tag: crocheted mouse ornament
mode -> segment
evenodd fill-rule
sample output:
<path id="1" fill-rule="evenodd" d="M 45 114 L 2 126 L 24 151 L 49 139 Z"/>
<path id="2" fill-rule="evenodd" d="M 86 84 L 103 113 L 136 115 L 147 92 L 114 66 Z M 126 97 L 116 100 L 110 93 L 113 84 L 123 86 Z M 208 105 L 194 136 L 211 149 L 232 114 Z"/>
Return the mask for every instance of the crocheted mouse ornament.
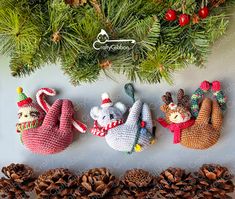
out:
<path id="1" fill-rule="evenodd" d="M 180 89 L 177 96 L 178 102 L 177 104 L 174 103 L 170 92 L 167 92 L 162 98 L 165 103 L 160 109 L 165 113 L 165 119 L 159 117 L 158 121 L 162 126 L 169 129 L 174 135 L 174 144 L 180 143 L 184 146 L 189 148 L 196 149 L 206 149 L 214 145 L 218 140 L 220 136 L 222 127 L 223 120 L 223 116 L 222 111 L 225 110 L 226 105 L 225 101 L 225 97 L 221 89 L 220 82 L 215 81 L 211 84 L 205 80 L 192 96 L 192 105 L 190 108 L 190 97 L 184 94 L 184 90 Z M 206 93 L 210 90 L 211 87 L 216 100 L 212 100 L 209 98 L 203 98 Z M 191 114 L 190 109 L 191 108 L 194 117 L 193 119 Z M 198 105 L 201 101 L 201 106 Z"/>
<path id="2" fill-rule="evenodd" d="M 135 102 L 131 108 L 128 116 L 125 122 L 123 116 L 127 109 L 125 105 L 120 102 L 113 104 L 108 94 L 104 93 L 102 96 L 102 103 L 101 107 L 96 106 L 91 109 L 90 113 L 91 117 L 95 120 L 94 127 L 90 132 L 96 136 L 105 137 L 106 141 L 111 148 L 118 151 L 131 153 L 134 152 L 139 152 L 145 149 L 150 145 L 154 143 L 154 136 L 152 132 L 153 125 L 150 110 L 148 104 L 144 103 L 139 100 Z"/>
<path id="3" fill-rule="evenodd" d="M 34 103 L 33 100 L 25 95 L 22 88 L 18 88 L 17 91 L 19 95 L 18 105 L 19 109 L 18 114 L 19 121 L 17 125 L 17 132 L 21 132 L 21 139 L 24 145 L 34 153 L 43 154 L 52 154 L 60 152 L 67 148 L 71 144 L 73 140 L 73 126 L 78 130 L 83 133 L 86 131 L 86 126 L 80 122 L 73 119 L 74 111 L 73 105 L 71 101 L 67 100 L 56 100 L 54 104 L 50 107 L 48 103 L 44 99 L 45 95 L 53 96 L 57 93 L 52 89 L 44 88 L 39 90 L 37 94 L 37 99 L 38 103 Z"/>

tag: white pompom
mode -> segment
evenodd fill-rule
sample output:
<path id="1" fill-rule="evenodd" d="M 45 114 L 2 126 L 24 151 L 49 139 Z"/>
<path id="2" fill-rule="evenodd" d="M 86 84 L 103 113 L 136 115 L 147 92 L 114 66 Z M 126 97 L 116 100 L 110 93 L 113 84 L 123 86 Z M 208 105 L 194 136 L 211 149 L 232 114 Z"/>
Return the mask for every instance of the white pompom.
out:
<path id="1" fill-rule="evenodd" d="M 103 93 L 102 96 L 102 100 L 107 99 L 109 98 L 109 94 L 107 93 Z"/>

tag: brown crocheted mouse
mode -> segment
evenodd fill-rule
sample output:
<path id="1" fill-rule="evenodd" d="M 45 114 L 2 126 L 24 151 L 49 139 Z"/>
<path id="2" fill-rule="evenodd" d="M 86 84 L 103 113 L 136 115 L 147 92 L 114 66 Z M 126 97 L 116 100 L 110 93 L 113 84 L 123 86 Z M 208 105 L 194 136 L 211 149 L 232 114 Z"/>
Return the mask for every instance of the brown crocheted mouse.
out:
<path id="1" fill-rule="evenodd" d="M 199 102 L 200 99 L 202 99 L 201 105 L 198 113 L 194 114 L 198 111 L 194 108 L 197 107 L 194 103 L 191 108 L 193 115 L 197 117 L 192 119 L 192 115 L 190 111 L 190 97 L 184 93 L 184 89 L 180 89 L 177 96 L 178 103 L 174 105 L 171 93 L 167 92 L 161 99 L 166 103 L 161 106 L 161 110 L 165 113 L 165 119 L 159 117 L 158 122 L 164 127 L 170 129 L 170 131 L 174 133 L 174 143 L 181 143 L 183 146 L 194 149 L 206 149 L 214 145 L 218 140 L 220 136 L 222 127 L 223 120 L 223 116 L 222 111 L 225 106 L 225 98 L 220 88 L 220 82 L 215 81 L 211 84 L 205 80 L 192 96 L 192 103 Z M 216 100 L 212 100 L 209 98 L 203 98 L 204 94 L 209 91 L 212 85 L 212 90 Z"/>

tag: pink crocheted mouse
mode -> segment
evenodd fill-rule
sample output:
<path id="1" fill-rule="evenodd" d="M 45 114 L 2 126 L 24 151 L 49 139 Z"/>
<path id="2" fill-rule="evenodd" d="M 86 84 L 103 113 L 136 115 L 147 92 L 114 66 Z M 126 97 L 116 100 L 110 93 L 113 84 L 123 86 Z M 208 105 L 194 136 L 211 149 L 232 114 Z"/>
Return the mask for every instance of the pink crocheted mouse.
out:
<path id="1" fill-rule="evenodd" d="M 18 105 L 19 109 L 18 113 L 19 121 L 17 125 L 17 131 L 21 133 L 21 138 L 24 145 L 34 153 L 43 154 L 52 154 L 60 152 L 67 148 L 71 144 L 73 140 L 73 126 L 78 130 L 83 133 L 86 131 L 86 126 L 82 123 L 73 119 L 74 112 L 73 103 L 69 100 L 56 100 L 54 104 L 50 108 L 50 106 L 44 99 L 45 95 L 53 96 L 57 93 L 52 89 L 44 88 L 39 90 L 37 94 L 37 102 L 39 103 L 34 103 L 33 100 L 25 95 L 22 88 L 18 88 L 17 91 L 19 95 Z"/>

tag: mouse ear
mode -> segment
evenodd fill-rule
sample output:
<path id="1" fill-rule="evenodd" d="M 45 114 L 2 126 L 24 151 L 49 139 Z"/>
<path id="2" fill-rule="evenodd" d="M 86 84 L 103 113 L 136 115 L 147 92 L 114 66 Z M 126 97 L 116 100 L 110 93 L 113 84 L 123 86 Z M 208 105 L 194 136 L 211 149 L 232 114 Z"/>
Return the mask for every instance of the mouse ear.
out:
<path id="1" fill-rule="evenodd" d="M 101 109 L 97 106 L 95 107 L 93 107 L 90 112 L 90 116 L 95 120 L 97 120 L 101 111 Z"/>
<path id="2" fill-rule="evenodd" d="M 120 110 L 123 115 L 127 110 L 127 107 L 122 103 L 121 102 L 117 102 L 114 106 L 116 108 Z"/>

